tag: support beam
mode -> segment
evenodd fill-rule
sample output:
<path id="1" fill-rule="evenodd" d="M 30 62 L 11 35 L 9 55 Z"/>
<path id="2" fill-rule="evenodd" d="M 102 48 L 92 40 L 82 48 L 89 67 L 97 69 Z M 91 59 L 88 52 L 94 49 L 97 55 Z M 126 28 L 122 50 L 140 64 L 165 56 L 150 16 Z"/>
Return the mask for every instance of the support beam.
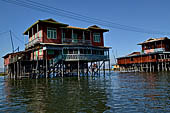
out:
<path id="1" fill-rule="evenodd" d="M 80 61 L 78 59 L 78 77 L 80 77 Z"/>
<path id="2" fill-rule="evenodd" d="M 103 70 L 104 72 L 104 77 L 105 75 L 105 60 L 104 62 Z"/>
<path id="3" fill-rule="evenodd" d="M 62 70 L 62 77 L 64 77 L 64 64 L 62 59 L 62 68 L 61 66 Z"/>
<path id="4" fill-rule="evenodd" d="M 47 53 L 47 49 L 46 51 L 46 78 L 48 78 L 48 64 Z"/>

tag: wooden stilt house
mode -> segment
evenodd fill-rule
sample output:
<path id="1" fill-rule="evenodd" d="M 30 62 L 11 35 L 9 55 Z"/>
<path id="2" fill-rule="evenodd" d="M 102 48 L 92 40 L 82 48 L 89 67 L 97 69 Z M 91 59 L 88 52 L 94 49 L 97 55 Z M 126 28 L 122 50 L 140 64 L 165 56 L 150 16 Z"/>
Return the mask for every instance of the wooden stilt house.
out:
<path id="1" fill-rule="evenodd" d="M 147 72 L 162 71 L 170 71 L 170 39 L 166 37 L 161 37 L 163 38 L 151 38 L 141 43 L 137 44 L 142 46 L 142 48 L 141 52 L 135 52 L 126 56 L 117 58 L 118 64 L 120 66 L 120 70 L 123 71 L 138 71 L 143 72 L 143 71 Z"/>
<path id="2" fill-rule="evenodd" d="M 57 76 L 88 75 L 89 73 L 92 75 L 99 75 L 102 68 L 105 68 L 105 62 L 108 61 L 110 66 L 109 51 L 109 47 L 104 47 L 104 40 L 103 33 L 109 31 L 109 30 L 101 28 L 95 25 L 87 28 L 82 28 L 70 26 L 68 24 L 64 24 L 56 21 L 52 19 L 48 19 L 46 20 L 39 20 L 29 27 L 24 33 L 24 35 L 28 36 L 28 42 L 25 46 L 25 51 L 23 51 L 23 57 L 21 57 L 21 63 L 22 67 L 21 71 L 25 72 L 24 75 L 28 75 L 30 77 L 38 77 L 42 76 L 46 77 L 53 76 Z M 14 70 L 8 73 L 12 73 L 10 77 L 16 76 L 15 68 L 11 70 Z M 9 58 L 7 54 L 4 58 L 5 61 Z M 8 68 L 13 68 L 8 66 L 12 64 L 7 62 Z M 16 53 L 11 53 L 14 54 Z"/>

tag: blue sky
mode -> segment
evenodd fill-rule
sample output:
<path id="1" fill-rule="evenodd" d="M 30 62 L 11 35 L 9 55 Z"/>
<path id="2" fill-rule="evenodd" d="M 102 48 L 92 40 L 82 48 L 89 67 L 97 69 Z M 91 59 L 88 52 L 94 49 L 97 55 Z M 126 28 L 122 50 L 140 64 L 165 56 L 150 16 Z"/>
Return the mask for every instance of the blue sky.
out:
<path id="1" fill-rule="evenodd" d="M 152 30 L 170 32 L 170 12 L 169 14 L 170 9 L 169 4 L 170 6 L 170 0 L 59 0 L 33 0 L 50 6 L 51 6 L 65 10 L 81 14 L 86 16 L 113 22 L 125 25 Z M 3 2 L 0 0 L 0 33 L 11 29 L 16 35 L 20 40 L 13 37 L 15 49 L 19 46 L 22 51 L 24 48 L 24 37 L 22 34 L 29 26 L 39 19 L 43 19 L 52 18 L 56 20 L 73 26 L 82 27 L 87 27 L 97 23 L 88 23 L 67 18 L 58 15 L 54 15 L 19 6 Z M 167 35 L 148 34 L 144 33 L 140 33 L 122 30 L 99 25 L 100 27 L 109 29 L 111 31 L 105 34 L 105 46 L 110 46 L 115 54 L 117 50 L 117 56 L 121 56 L 126 55 L 134 51 L 140 51 L 140 46 L 136 45 L 137 43 L 142 42 L 147 39 L 151 37 L 156 38 L 167 36 Z M 1 57 L 12 50 L 9 33 L 5 33 L 7 34 L 0 35 L 0 57 Z M 4 63 L 2 57 L 0 60 L 0 69 Z M 111 58 L 113 58 L 113 54 L 111 54 Z"/>

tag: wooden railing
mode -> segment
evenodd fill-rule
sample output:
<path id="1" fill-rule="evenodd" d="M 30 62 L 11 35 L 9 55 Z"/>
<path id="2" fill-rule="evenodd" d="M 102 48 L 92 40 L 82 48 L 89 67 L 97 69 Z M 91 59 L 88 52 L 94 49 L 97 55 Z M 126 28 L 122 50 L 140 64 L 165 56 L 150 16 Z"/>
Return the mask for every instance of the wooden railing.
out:
<path id="1" fill-rule="evenodd" d="M 86 44 L 91 45 L 91 40 L 78 39 L 64 38 L 62 42 L 64 43 L 73 44 Z"/>
<path id="2" fill-rule="evenodd" d="M 25 45 L 26 49 L 27 49 L 32 46 L 38 43 L 42 43 L 41 42 L 40 38 L 37 38 L 31 41 L 26 44 Z"/>
<path id="3" fill-rule="evenodd" d="M 90 60 L 88 61 L 95 60 L 108 60 L 109 58 L 109 56 L 103 55 L 93 55 L 87 54 L 81 55 L 77 55 L 71 54 L 73 55 L 63 55 L 63 59 L 67 61 L 71 61 L 74 60 L 72 61 L 77 60 Z"/>

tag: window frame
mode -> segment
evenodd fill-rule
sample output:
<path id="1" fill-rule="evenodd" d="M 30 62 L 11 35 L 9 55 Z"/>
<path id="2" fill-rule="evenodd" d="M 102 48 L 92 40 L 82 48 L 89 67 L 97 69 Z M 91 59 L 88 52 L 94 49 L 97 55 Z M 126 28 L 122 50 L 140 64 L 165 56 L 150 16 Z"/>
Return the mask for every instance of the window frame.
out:
<path id="1" fill-rule="evenodd" d="M 94 33 L 93 34 L 93 41 L 99 43 L 101 42 L 101 33 L 96 32 Z"/>
<path id="2" fill-rule="evenodd" d="M 57 39 L 57 29 L 55 28 L 47 27 L 47 38 L 50 39 Z M 49 34 L 50 32 L 50 36 L 49 38 Z M 56 37 L 55 38 L 55 36 L 56 36 Z"/>

